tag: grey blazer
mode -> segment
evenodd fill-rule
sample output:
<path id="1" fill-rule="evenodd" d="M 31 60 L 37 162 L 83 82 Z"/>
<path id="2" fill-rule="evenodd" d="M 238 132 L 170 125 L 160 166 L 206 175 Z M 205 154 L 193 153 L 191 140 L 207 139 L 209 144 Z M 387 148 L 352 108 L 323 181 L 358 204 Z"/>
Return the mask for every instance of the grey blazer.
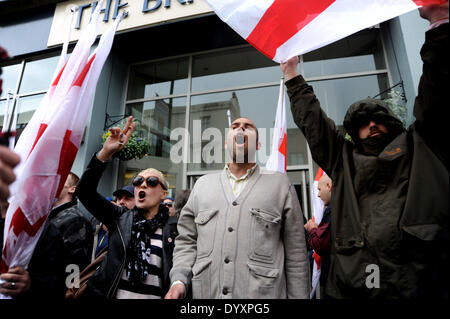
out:
<path id="1" fill-rule="evenodd" d="M 309 269 L 301 208 L 294 187 L 283 173 L 268 171 L 261 171 L 258 166 L 241 193 L 236 199 L 225 172 L 205 175 L 197 181 L 187 203 L 181 212 L 178 224 L 179 235 L 176 239 L 173 260 L 173 267 L 170 273 L 171 281 L 180 280 L 189 288 L 191 284 L 193 298 L 309 298 L 310 284 Z"/>

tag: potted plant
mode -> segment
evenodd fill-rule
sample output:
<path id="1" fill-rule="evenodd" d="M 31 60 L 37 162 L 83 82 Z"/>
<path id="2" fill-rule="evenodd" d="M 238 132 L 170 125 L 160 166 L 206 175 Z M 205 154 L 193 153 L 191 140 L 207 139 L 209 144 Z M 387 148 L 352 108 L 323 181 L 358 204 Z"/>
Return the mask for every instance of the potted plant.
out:
<path id="1" fill-rule="evenodd" d="M 114 155 L 121 160 L 126 161 L 133 159 L 140 159 L 149 154 L 150 150 L 150 143 L 144 138 L 140 137 L 135 133 L 129 138 L 128 142 L 119 152 Z M 102 135 L 103 142 L 101 143 L 103 144 L 109 136 L 110 132 L 108 131 Z"/>

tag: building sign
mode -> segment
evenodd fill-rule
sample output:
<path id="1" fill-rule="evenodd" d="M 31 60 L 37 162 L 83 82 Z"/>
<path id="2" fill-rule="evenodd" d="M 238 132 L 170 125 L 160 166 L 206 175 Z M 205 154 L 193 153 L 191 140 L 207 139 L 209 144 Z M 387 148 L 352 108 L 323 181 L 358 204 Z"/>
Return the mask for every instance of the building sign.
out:
<path id="1" fill-rule="evenodd" d="M 106 31 L 109 26 L 117 16 L 120 10 L 126 11 L 128 16 L 119 24 L 118 33 L 127 30 L 127 31 L 184 19 L 187 18 L 209 14 L 213 12 L 205 0 L 104 0 L 101 14 L 103 17 L 99 26 L 99 35 Z M 66 1 L 57 4 L 54 15 L 47 46 L 50 47 L 62 44 L 67 36 L 68 24 L 71 19 L 71 8 L 78 8 L 73 14 L 73 22 L 71 28 L 71 36 L 70 41 L 74 41 L 79 39 L 83 31 L 83 27 L 87 25 L 93 11 L 96 7 L 99 1 L 77 0 L 79 1 Z"/>

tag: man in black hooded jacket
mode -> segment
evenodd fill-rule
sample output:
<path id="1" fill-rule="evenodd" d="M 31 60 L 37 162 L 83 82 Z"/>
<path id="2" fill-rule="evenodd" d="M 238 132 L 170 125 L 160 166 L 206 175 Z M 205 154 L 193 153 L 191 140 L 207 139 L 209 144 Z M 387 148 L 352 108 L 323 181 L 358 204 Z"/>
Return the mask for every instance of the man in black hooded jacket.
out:
<path id="1" fill-rule="evenodd" d="M 447 118 L 443 116 L 449 100 L 449 85 L 448 0 L 443 5 L 420 8 L 420 15 L 431 22 L 421 54 L 424 65 L 414 109 L 416 121 L 406 130 L 384 102 L 373 99 L 362 100 L 350 106 L 344 120 L 344 126 L 352 141 L 347 140 L 343 131 L 338 129 L 335 124 L 322 110 L 313 90 L 297 72 L 298 57 L 294 57 L 281 65 L 285 78 L 294 119 L 306 137 L 314 159 L 333 180 L 331 235 L 331 259 L 325 293 L 334 298 L 448 298 L 448 246 L 449 242 L 448 225 L 449 200 L 448 147 L 441 140 L 446 136 Z"/>

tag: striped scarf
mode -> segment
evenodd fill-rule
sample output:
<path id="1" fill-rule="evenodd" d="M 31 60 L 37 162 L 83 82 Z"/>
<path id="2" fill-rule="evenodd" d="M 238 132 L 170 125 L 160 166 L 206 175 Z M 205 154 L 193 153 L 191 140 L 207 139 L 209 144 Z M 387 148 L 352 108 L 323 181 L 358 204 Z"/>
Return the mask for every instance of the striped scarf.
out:
<path id="1" fill-rule="evenodd" d="M 128 280 L 132 282 L 139 283 L 144 281 L 149 273 L 151 249 L 151 237 L 157 229 L 163 226 L 167 221 L 169 217 L 168 210 L 164 205 L 160 204 L 158 212 L 152 219 L 146 220 L 141 210 L 134 211 L 131 238 L 130 244 L 128 248 L 128 256 L 126 266 L 126 272 Z"/>

